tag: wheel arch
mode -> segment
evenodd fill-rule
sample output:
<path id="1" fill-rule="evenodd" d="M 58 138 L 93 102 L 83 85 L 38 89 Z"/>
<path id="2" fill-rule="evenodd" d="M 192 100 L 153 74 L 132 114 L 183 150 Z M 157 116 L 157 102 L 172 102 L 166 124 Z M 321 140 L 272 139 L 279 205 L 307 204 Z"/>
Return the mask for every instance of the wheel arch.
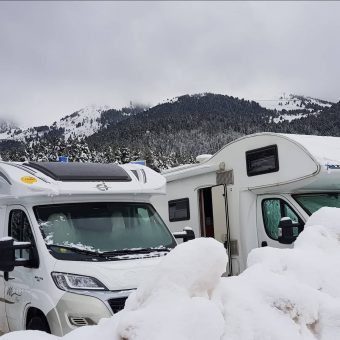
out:
<path id="1" fill-rule="evenodd" d="M 33 317 L 39 317 L 43 319 L 45 321 L 51 331 L 51 328 L 48 321 L 48 320 L 45 314 L 38 308 L 31 306 L 30 305 L 27 309 L 26 313 L 25 322 L 25 329 L 27 329 L 28 324 Z"/>

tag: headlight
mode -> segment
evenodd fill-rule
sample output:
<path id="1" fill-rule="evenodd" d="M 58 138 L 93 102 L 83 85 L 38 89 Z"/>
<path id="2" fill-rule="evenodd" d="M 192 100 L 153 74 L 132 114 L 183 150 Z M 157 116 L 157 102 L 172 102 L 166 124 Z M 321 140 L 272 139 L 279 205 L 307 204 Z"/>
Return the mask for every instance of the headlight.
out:
<path id="1" fill-rule="evenodd" d="M 57 287 L 61 289 L 66 291 L 71 290 L 107 290 L 107 288 L 98 280 L 92 277 L 80 275 L 64 273 L 56 272 L 52 272 L 52 277 Z"/>

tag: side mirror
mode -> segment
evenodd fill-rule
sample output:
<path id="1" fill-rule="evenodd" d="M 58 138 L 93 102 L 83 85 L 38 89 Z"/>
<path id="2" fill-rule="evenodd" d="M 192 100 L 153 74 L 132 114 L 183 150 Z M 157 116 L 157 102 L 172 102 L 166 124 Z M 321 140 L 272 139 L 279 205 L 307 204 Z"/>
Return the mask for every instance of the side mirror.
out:
<path id="1" fill-rule="evenodd" d="M 299 225 L 295 223 L 293 223 L 292 219 L 288 217 L 283 217 L 280 221 L 278 227 L 278 242 L 282 243 L 283 244 L 289 244 L 293 243 L 296 239 L 299 233 Z"/>
<path id="2" fill-rule="evenodd" d="M 15 266 L 28 266 L 32 261 L 24 259 L 15 259 L 15 250 L 20 249 L 27 249 L 27 250 L 31 249 L 31 242 L 14 242 L 13 238 L 8 237 L 0 240 L 0 271 L 9 272 L 13 271 Z"/>
<path id="3" fill-rule="evenodd" d="M 187 242 L 187 241 L 195 239 L 195 235 L 194 232 L 191 227 L 185 227 L 182 232 L 174 232 L 173 235 L 176 239 L 183 239 L 183 242 Z"/>

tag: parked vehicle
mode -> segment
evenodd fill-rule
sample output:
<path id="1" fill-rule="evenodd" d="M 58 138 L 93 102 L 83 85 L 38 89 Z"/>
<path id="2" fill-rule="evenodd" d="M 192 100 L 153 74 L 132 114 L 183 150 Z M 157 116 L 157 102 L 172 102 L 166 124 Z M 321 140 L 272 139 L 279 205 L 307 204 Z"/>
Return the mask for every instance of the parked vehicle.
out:
<path id="1" fill-rule="evenodd" d="M 150 202 L 151 197 L 165 195 L 165 180 L 163 176 L 144 166 L 131 164 L 125 165 L 84 163 L 30 162 L 21 164 L 0 162 L 0 247 L 0 269 L 3 273 L 0 278 L 0 332 L 30 329 L 37 329 L 61 336 L 79 326 L 96 324 L 101 317 L 108 317 L 122 309 L 128 295 L 148 273 L 156 263 L 176 245 L 174 238 Z"/>
<path id="2" fill-rule="evenodd" d="M 303 229 L 305 222 L 311 214 L 323 206 L 340 207 L 340 138 L 329 137 L 281 134 L 269 133 L 261 133 L 246 136 L 228 144 L 214 155 L 202 155 L 198 157 L 199 164 L 184 165 L 164 171 L 167 182 L 167 195 L 159 199 L 155 203 L 161 215 L 171 231 L 176 232 L 182 230 L 183 226 L 191 227 L 197 236 L 213 237 L 225 244 L 231 259 L 228 270 L 228 275 L 237 275 L 246 268 L 247 255 L 252 249 L 263 246 L 282 247 L 289 247 Z"/>

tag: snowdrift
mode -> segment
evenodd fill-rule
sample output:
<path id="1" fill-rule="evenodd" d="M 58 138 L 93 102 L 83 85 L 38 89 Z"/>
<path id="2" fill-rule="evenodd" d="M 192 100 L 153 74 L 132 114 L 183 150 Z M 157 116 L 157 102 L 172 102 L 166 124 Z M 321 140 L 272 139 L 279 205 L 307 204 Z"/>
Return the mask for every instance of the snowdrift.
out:
<path id="1" fill-rule="evenodd" d="M 340 340 L 340 209 L 332 208 L 322 208 L 311 217 L 297 240 L 293 249 L 258 248 L 252 251 L 248 258 L 248 269 L 237 277 L 221 278 L 227 263 L 226 251 L 220 243 L 212 239 L 197 239 L 180 245 L 167 255 L 138 289 L 127 301 L 126 308 L 112 318 L 103 320 L 96 326 L 82 327 L 63 337 L 67 340 L 80 339 L 84 340 L 97 338 L 103 340 L 208 340 L 222 339 L 227 340 Z M 35 331 L 13 332 L 2 337 L 3 340 L 56 340 L 57 337 Z"/>

